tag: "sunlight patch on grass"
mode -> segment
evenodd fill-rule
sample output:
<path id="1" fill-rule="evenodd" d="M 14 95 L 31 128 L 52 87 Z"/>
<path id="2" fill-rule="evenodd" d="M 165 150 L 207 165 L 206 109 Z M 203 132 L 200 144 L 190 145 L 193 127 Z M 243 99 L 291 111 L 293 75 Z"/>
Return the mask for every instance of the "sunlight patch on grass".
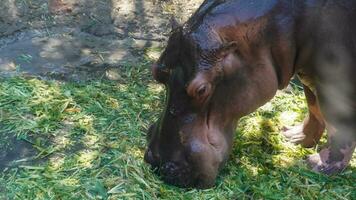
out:
<path id="1" fill-rule="evenodd" d="M 67 135 L 57 135 L 53 140 L 53 141 L 57 147 L 57 148 L 61 148 L 61 149 L 65 148 L 69 146 L 73 143 Z"/>
<path id="2" fill-rule="evenodd" d="M 299 114 L 297 112 L 291 111 L 285 111 L 281 113 L 279 119 L 283 124 L 290 125 L 295 123 L 297 119 Z"/>
<path id="3" fill-rule="evenodd" d="M 65 186 L 70 187 L 74 186 L 76 187 L 80 186 L 80 181 L 78 179 L 74 178 L 66 178 L 62 180 L 61 179 L 60 184 L 61 184 Z"/>
<path id="4" fill-rule="evenodd" d="M 131 156 L 135 157 L 137 159 L 143 159 L 144 155 L 144 152 L 140 149 L 136 147 L 130 147 L 126 150 L 129 152 L 130 152 Z"/>
<path id="5" fill-rule="evenodd" d="M 49 166 L 51 169 L 51 170 L 55 171 L 60 169 L 64 163 L 65 162 L 65 158 L 64 154 L 63 156 L 55 155 L 57 156 L 54 156 L 50 158 L 49 159 Z"/>
<path id="6" fill-rule="evenodd" d="M 295 158 L 291 157 L 289 157 L 285 155 L 282 152 L 281 154 L 273 155 L 272 157 L 272 161 L 273 165 L 282 167 L 286 168 L 291 166 L 295 164 L 296 160 Z"/>
<path id="7" fill-rule="evenodd" d="M 110 97 L 106 100 L 106 102 L 111 108 L 116 109 L 120 108 L 120 104 L 118 100 Z"/>
<path id="8" fill-rule="evenodd" d="M 81 167 L 89 168 L 93 166 L 93 161 L 97 159 L 99 155 L 99 153 L 98 151 L 84 150 L 80 152 L 79 153 L 78 158 L 77 158 L 79 163 Z"/>
<path id="9" fill-rule="evenodd" d="M 248 158 L 244 157 L 242 157 L 240 161 L 240 162 L 242 165 L 243 166 L 247 169 L 247 173 L 248 172 L 250 176 L 258 176 L 259 172 L 261 169 L 260 167 L 252 164 Z"/>
<path id="10" fill-rule="evenodd" d="M 149 83 L 148 86 L 148 91 L 152 94 L 160 94 L 158 93 L 164 92 L 164 86 L 161 84 L 153 83 Z"/>
<path id="11" fill-rule="evenodd" d="M 266 104 L 259 108 L 260 110 L 268 112 L 273 111 L 274 107 L 272 103 L 271 102 L 267 102 Z"/>
<path id="12" fill-rule="evenodd" d="M 82 115 L 78 120 L 78 122 L 76 124 L 78 127 L 86 131 L 91 132 L 89 131 L 93 130 L 93 120 L 94 120 L 93 116 L 87 115 Z"/>
<path id="13" fill-rule="evenodd" d="M 118 84 L 117 87 L 119 92 L 127 92 L 128 90 L 128 86 L 125 84 Z"/>
<path id="14" fill-rule="evenodd" d="M 86 134 L 86 136 L 85 134 L 83 138 L 83 142 L 86 146 L 90 147 L 96 145 L 99 141 L 99 136 L 97 135 L 92 135 Z"/>

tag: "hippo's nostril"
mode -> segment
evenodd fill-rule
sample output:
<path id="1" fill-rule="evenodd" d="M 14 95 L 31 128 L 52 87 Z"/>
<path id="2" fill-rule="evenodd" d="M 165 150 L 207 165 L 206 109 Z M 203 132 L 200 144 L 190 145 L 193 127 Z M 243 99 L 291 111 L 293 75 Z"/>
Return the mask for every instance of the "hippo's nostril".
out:
<path id="1" fill-rule="evenodd" d="M 166 163 L 161 167 L 161 171 L 164 176 L 173 177 L 175 177 L 179 175 L 179 169 L 178 165 L 172 162 L 168 162 Z"/>
<path id="2" fill-rule="evenodd" d="M 191 171 L 190 167 L 180 163 L 168 162 L 161 166 L 160 171 L 161 174 L 165 182 L 171 184 L 179 186 L 185 187 L 191 184 L 192 179 L 193 180 L 191 176 Z"/>

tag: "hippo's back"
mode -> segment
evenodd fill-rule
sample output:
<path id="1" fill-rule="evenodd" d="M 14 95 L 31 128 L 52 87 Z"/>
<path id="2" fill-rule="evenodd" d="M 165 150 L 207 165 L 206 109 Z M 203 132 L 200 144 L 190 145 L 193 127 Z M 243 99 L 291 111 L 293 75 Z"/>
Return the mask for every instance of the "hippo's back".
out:
<path id="1" fill-rule="evenodd" d="M 307 0 L 298 12 L 299 12 L 296 19 L 296 33 L 297 47 L 300 53 L 297 68 L 309 67 L 313 66 L 319 68 L 326 65 L 341 66 L 350 65 L 351 61 L 356 61 L 356 28 L 355 24 L 356 14 L 356 0 Z"/>

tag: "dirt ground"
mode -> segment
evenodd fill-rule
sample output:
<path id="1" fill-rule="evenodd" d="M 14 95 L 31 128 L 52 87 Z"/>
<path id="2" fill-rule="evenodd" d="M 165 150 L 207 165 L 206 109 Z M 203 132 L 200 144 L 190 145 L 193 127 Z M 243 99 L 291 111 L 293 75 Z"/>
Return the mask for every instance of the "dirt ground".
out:
<path id="1" fill-rule="evenodd" d="M 144 61 L 145 56 L 153 57 L 157 56 L 164 45 L 170 30 L 170 19 L 173 14 L 180 21 L 184 22 L 203 0 L 173 0 L 169 1 L 165 0 L 54 0 L 2 0 L 0 7 L 0 76 L 29 75 L 39 76 L 43 78 L 76 81 L 98 78 L 104 78 L 115 80 L 120 76 L 117 69 L 123 65 L 134 65 Z M 34 155 L 35 151 L 25 141 L 9 139 L 10 143 L 5 147 L 0 145 L 0 169 L 15 160 Z"/>
<path id="2" fill-rule="evenodd" d="M 152 49 L 164 46 L 164 42 L 169 34 L 170 30 L 170 19 L 173 14 L 182 21 L 186 20 L 199 5 L 201 0 L 190 1 L 186 0 L 181 1 L 153 0 L 103 0 L 99 1 L 91 0 L 2 0 L 6 1 L 0 5 L 0 75 L 12 75 L 18 73 L 32 74 L 61 79 L 72 80 L 80 80 L 85 79 L 93 75 L 115 79 L 115 68 L 128 64 L 139 62 Z"/>

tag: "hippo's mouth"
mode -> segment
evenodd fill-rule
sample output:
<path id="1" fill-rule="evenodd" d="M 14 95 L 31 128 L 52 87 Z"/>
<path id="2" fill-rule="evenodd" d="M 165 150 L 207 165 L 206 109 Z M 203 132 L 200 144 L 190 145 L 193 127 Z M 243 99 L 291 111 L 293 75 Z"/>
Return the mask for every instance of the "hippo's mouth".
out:
<path id="1" fill-rule="evenodd" d="M 168 184 L 183 188 L 197 188 L 204 189 L 209 188 L 214 186 L 215 182 L 215 177 L 213 178 L 208 179 L 206 175 L 202 174 L 197 174 L 193 175 L 192 173 L 192 169 L 190 167 L 186 167 L 188 168 L 182 170 L 179 174 L 165 174 L 162 169 L 156 168 L 154 170 L 156 174 L 160 176 L 163 181 Z"/>

